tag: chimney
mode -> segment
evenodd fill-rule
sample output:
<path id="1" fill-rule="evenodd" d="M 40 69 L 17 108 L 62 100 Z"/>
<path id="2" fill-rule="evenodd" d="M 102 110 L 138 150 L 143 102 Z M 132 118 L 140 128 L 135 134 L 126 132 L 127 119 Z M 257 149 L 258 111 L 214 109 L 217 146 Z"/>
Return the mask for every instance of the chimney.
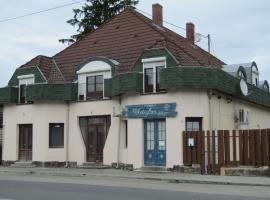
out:
<path id="1" fill-rule="evenodd" d="M 152 18 L 155 24 L 157 24 L 157 25 L 162 27 L 163 25 L 163 8 L 160 4 L 156 3 L 158 4 L 153 4 L 152 7 Z"/>
<path id="2" fill-rule="evenodd" d="M 195 38 L 195 27 L 193 23 L 189 22 L 190 23 L 186 23 L 186 37 L 190 42 L 194 44 Z"/>

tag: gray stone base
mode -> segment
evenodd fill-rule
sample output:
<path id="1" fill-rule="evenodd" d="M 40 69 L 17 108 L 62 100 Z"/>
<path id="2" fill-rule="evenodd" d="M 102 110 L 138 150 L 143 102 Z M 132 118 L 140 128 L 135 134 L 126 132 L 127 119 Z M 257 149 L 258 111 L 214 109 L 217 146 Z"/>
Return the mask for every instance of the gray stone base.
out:
<path id="1" fill-rule="evenodd" d="M 265 176 L 270 177 L 270 171 L 269 167 L 252 167 L 241 166 L 237 167 L 225 167 L 224 170 L 224 175 L 227 176 Z"/>
<path id="2" fill-rule="evenodd" d="M 52 161 L 40 162 L 42 161 L 33 161 L 31 162 L 32 166 L 33 167 L 49 167 L 53 168 L 68 167 L 74 168 L 77 167 L 77 162 L 68 162 L 68 166 L 66 166 L 66 162 Z M 15 163 L 19 163 L 19 161 L 4 161 L 3 159 L 2 164 L 2 166 L 7 167 L 14 165 Z"/>
<path id="3" fill-rule="evenodd" d="M 117 163 L 112 163 L 112 168 L 124 170 L 131 171 L 135 170 L 134 169 L 132 164 L 129 164 L 119 163 L 119 165 L 117 168 Z"/>
<path id="4" fill-rule="evenodd" d="M 169 169 L 174 172 L 185 173 L 195 174 L 199 174 L 201 173 L 200 170 L 200 165 L 185 166 L 175 165 L 174 164 L 173 168 Z"/>

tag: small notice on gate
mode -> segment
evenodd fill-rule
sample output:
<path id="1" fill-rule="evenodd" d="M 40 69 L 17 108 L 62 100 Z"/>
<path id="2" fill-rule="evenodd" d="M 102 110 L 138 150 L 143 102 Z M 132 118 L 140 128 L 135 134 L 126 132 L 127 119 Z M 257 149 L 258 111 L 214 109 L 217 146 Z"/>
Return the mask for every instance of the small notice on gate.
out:
<path id="1" fill-rule="evenodd" d="M 188 145 L 189 147 L 193 147 L 194 145 L 194 138 L 188 138 Z"/>

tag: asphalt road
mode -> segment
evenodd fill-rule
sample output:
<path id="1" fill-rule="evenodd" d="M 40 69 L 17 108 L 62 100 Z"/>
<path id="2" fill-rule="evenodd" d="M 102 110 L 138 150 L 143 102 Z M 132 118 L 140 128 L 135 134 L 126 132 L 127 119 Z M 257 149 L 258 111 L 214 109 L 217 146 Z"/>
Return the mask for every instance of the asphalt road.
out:
<path id="1" fill-rule="evenodd" d="M 231 188 L 228 186 L 218 186 L 191 184 L 173 184 L 161 182 L 125 180 L 114 179 L 108 180 L 104 179 L 84 181 L 75 178 L 67 179 L 60 179 L 57 177 L 40 177 L 28 178 L 27 176 L 23 177 L 4 177 L 0 176 L 0 200 L 46 200 L 50 199 L 65 200 L 82 200 L 86 199 L 97 200 L 137 200 L 141 199 L 154 200 L 183 200 L 235 200 L 244 200 L 265 199 L 269 200 L 270 198 L 265 192 L 264 196 L 260 196 L 265 190 L 269 190 L 270 188 L 256 187 L 246 187 L 234 186 Z M 241 191 L 238 193 L 234 193 L 234 191 Z M 255 197 L 257 193 L 259 197 Z M 253 190 L 253 193 L 248 193 Z"/>

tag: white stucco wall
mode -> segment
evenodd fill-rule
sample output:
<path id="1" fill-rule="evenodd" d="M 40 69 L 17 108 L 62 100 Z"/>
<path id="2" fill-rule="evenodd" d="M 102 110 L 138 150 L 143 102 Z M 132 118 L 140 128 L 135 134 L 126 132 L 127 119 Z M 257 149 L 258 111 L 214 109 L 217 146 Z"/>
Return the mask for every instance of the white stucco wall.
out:
<path id="1" fill-rule="evenodd" d="M 65 136 L 66 134 L 66 114 L 67 108 L 65 104 L 56 103 L 52 104 L 42 103 L 35 104 L 14 106 L 16 105 L 5 105 L 3 115 L 4 132 L 3 153 L 3 160 L 7 160 L 12 161 L 18 160 L 18 130 L 19 132 L 18 124 L 33 124 L 33 152 L 32 157 L 33 161 L 65 161 L 65 148 L 49 149 L 49 123 L 65 123 Z"/>
<path id="2" fill-rule="evenodd" d="M 121 119 L 113 116 L 113 107 L 119 106 L 119 101 L 115 100 L 76 102 L 71 103 L 69 108 L 69 139 L 68 146 L 69 152 L 68 161 L 74 161 L 82 165 L 86 160 L 86 149 L 80 132 L 78 116 L 90 116 L 111 115 L 111 123 L 104 149 L 104 164 L 110 165 L 114 162 L 117 162 L 117 153 L 119 126 L 119 120 L 121 120 L 120 154 L 119 157 L 121 163 L 132 164 L 136 168 L 144 167 L 144 142 L 143 119 L 128 119 L 128 147 L 125 149 L 125 140 L 124 127 Z M 65 123 L 65 143 L 66 145 L 67 116 L 68 108 L 67 104 L 61 103 L 49 103 L 44 102 L 30 105 L 4 105 L 4 129 L 3 160 L 13 161 L 18 159 L 18 124 L 33 124 L 33 161 L 66 161 L 66 147 L 58 149 L 49 149 L 49 123 Z M 122 108 L 128 105 L 147 104 L 170 103 L 176 103 L 177 116 L 174 118 L 166 118 L 166 167 L 173 167 L 173 165 L 183 165 L 182 144 L 182 133 L 185 129 L 185 117 L 203 117 L 203 130 L 209 130 L 209 100 L 206 91 L 202 90 L 183 90 L 181 91 L 172 91 L 168 93 L 151 95 L 133 95 L 123 96 L 122 101 Z M 235 111 L 242 107 L 250 110 L 250 124 L 247 128 L 270 128 L 270 110 L 256 105 L 239 100 L 234 99 L 228 103 L 224 95 L 219 98 L 215 95 L 212 100 L 213 124 L 213 129 L 237 129 L 234 119 Z"/>
<path id="3" fill-rule="evenodd" d="M 247 102 L 239 99 L 234 98 L 233 97 L 231 102 L 226 100 L 226 96 L 218 94 L 213 96 L 213 105 L 212 103 L 213 110 L 212 108 L 213 114 L 213 129 L 222 130 L 231 130 L 236 129 L 234 130 L 243 129 L 259 129 L 270 128 L 270 109 Z M 235 116 L 238 117 L 239 108 L 240 109 L 248 109 L 249 111 L 249 124 L 242 124 L 235 122 Z M 217 97 L 219 96 L 220 98 Z"/>
<path id="4" fill-rule="evenodd" d="M 185 117 L 204 117 L 203 123 L 205 127 L 208 123 L 207 115 L 209 111 L 207 106 L 208 104 L 208 98 L 206 92 L 198 90 L 194 92 L 186 90 L 187 91 L 164 93 L 166 94 L 150 95 L 137 95 L 124 97 L 122 103 L 123 106 L 129 105 L 144 104 L 172 103 L 177 103 L 176 111 L 178 115 L 174 118 L 166 118 L 166 167 L 173 167 L 173 165 L 183 165 L 182 144 L 182 133 L 185 129 Z M 121 151 L 127 155 L 122 157 L 128 160 L 122 160 L 123 163 L 133 164 L 135 168 L 141 168 L 144 164 L 144 147 L 143 138 L 144 134 L 143 129 L 143 119 L 128 119 L 128 148 Z"/>

